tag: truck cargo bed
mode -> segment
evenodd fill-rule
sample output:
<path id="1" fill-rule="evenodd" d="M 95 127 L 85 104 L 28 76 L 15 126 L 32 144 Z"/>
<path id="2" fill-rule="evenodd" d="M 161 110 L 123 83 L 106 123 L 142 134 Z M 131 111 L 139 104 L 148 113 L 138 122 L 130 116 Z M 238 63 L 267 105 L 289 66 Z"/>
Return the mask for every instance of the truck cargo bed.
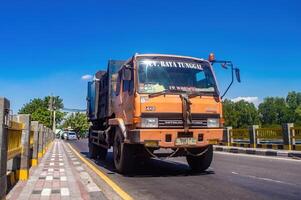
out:
<path id="1" fill-rule="evenodd" d="M 115 94 L 114 87 L 117 81 L 117 74 L 119 70 L 125 61 L 119 60 L 110 60 L 108 63 L 107 71 L 98 71 L 95 75 L 95 77 L 93 81 L 88 82 L 87 106 L 87 114 L 89 121 L 93 121 L 110 117 L 113 113 L 113 103 Z"/>

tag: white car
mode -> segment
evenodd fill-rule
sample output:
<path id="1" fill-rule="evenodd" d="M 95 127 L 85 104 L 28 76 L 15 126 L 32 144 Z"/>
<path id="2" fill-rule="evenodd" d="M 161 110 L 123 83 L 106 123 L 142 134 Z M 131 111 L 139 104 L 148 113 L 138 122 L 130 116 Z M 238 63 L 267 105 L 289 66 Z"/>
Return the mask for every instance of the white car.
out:
<path id="1" fill-rule="evenodd" d="M 77 136 L 75 132 L 68 132 L 67 135 L 67 140 L 76 140 L 77 138 Z"/>
<path id="2" fill-rule="evenodd" d="M 61 137 L 62 139 L 66 140 L 67 138 L 67 132 L 64 132 Z"/>

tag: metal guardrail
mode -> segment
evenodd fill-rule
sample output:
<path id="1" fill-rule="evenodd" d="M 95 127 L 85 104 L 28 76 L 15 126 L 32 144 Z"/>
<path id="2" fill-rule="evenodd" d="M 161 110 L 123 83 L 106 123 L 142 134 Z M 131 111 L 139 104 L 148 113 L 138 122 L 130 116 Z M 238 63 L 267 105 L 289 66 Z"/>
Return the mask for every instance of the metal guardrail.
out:
<path id="1" fill-rule="evenodd" d="M 292 139 L 299 140 L 301 140 L 301 127 L 294 127 L 292 128 L 291 129 L 292 135 Z"/>
<path id="2" fill-rule="evenodd" d="M 257 138 L 263 140 L 263 139 L 268 140 L 279 140 L 283 139 L 282 129 L 280 128 L 259 128 L 257 129 L 256 130 L 256 134 Z"/>
<path id="3" fill-rule="evenodd" d="M 228 146 L 239 146 L 243 147 L 264 148 L 282 149 L 293 150 L 301 150 L 301 127 L 291 127 L 291 123 L 289 126 L 281 128 L 260 128 L 254 125 L 249 129 L 245 128 L 245 129 L 239 128 L 241 129 L 233 129 L 230 127 L 224 130 L 227 131 L 226 138 L 225 140 Z"/>
<path id="4" fill-rule="evenodd" d="M 249 133 L 248 129 L 231 129 L 230 132 L 232 138 L 234 139 L 238 139 L 243 140 L 250 139 L 249 134 Z"/>

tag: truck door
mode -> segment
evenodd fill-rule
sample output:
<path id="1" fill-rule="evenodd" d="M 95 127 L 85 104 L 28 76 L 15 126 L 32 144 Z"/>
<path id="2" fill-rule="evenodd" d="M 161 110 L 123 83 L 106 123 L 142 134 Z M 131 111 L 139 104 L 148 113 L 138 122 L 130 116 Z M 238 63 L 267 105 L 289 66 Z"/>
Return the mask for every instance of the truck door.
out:
<path id="1" fill-rule="evenodd" d="M 125 124 L 132 124 L 134 109 L 134 75 L 133 71 L 130 66 L 129 64 L 126 69 L 124 66 L 120 72 L 119 72 L 116 91 L 117 101 L 116 103 L 118 107 L 116 111 L 116 115 L 124 120 Z M 125 73 L 129 74 L 129 70 L 131 75 L 126 77 Z"/>
<path id="2" fill-rule="evenodd" d="M 133 123 L 134 105 L 134 75 L 132 65 L 130 62 L 125 69 L 124 67 L 125 72 L 127 69 L 127 73 L 131 75 L 126 78 L 128 79 L 130 77 L 129 81 L 124 79 L 123 81 L 122 88 L 122 92 L 123 110 L 123 115 L 125 123 L 126 124 L 131 124 Z"/>

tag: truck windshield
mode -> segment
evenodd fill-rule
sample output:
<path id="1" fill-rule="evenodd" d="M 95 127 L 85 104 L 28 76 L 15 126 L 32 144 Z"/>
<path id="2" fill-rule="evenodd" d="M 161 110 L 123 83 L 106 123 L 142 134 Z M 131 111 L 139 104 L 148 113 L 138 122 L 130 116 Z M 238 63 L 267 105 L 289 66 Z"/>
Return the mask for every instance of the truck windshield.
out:
<path id="1" fill-rule="evenodd" d="M 183 59 L 177 59 L 173 60 L 167 59 L 143 59 L 138 61 L 139 90 L 139 93 L 155 93 L 169 90 L 182 92 L 193 93 L 211 93 L 215 92 L 216 84 L 211 70 L 207 62 L 198 62 L 193 60 Z"/>

